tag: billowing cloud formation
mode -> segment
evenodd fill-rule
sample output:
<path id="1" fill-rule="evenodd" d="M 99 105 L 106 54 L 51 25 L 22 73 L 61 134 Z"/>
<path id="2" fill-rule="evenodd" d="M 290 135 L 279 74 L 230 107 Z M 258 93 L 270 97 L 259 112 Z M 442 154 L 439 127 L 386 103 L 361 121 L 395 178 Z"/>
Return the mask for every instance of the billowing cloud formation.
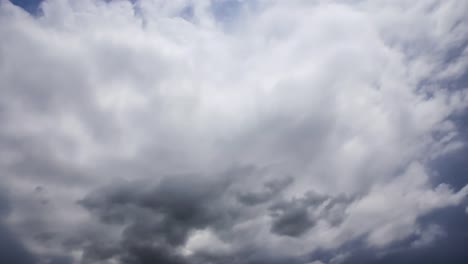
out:
<path id="1" fill-rule="evenodd" d="M 357 263 L 420 262 L 431 252 L 432 260 L 455 263 L 461 260 L 457 232 L 445 226 L 451 217 L 436 217 L 437 213 L 459 208 L 456 223 L 466 221 L 465 211 L 468 188 L 462 169 L 447 170 L 443 165 L 465 153 L 466 133 L 459 120 L 466 119 L 468 3 L 462 0 L 367 1 L 165 0 L 110 1 L 94 0 L 44 0 L 32 15 L 9 1 L 0 2 L 0 153 L 1 185 L 10 191 L 0 201 L 0 255 L 22 263 L 293 263 Z M 445 239 L 454 250 L 441 247 L 449 257 L 430 249 Z"/>

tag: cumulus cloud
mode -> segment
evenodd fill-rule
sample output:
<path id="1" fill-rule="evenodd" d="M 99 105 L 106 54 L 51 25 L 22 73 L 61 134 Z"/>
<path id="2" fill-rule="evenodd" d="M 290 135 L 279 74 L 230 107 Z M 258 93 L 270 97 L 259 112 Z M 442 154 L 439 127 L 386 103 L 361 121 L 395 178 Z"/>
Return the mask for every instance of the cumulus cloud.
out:
<path id="1" fill-rule="evenodd" d="M 0 255 L 10 251 L 15 262 L 78 263 L 378 263 L 388 256 L 421 261 L 425 249 L 455 234 L 432 214 L 456 208 L 464 221 L 468 189 L 463 170 L 446 170 L 442 165 L 466 153 L 464 128 L 459 121 L 467 116 L 467 2 L 462 0 L 372 1 L 176 0 L 121 1 L 85 0 L 43 0 L 36 9 L 14 1 L 0 1 L 0 184 L 10 192 L 0 198 L 0 247 Z M 454 186 L 453 175 L 461 175 Z"/>

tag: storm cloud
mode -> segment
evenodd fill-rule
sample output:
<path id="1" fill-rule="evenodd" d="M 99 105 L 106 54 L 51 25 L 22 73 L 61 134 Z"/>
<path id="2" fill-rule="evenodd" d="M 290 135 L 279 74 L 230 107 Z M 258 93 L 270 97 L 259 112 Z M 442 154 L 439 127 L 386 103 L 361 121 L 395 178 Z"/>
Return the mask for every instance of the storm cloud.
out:
<path id="1" fill-rule="evenodd" d="M 0 245 L 0 258 L 10 263 L 198 264 L 425 263 L 462 263 L 467 258 L 462 246 L 466 237 L 468 181 L 467 169 L 468 44 L 468 2 L 461 0 L 375 1 L 173 0 L 62 0 L 20 1 L 0 0 Z"/>

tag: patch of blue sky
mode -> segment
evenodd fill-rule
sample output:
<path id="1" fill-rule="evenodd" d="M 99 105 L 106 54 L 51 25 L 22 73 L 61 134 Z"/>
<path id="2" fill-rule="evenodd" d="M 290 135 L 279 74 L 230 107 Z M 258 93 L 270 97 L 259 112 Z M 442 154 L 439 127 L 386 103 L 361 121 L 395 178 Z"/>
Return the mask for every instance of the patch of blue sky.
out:
<path id="1" fill-rule="evenodd" d="M 40 3 L 44 0 L 10 0 L 11 3 L 22 8 L 29 13 L 33 15 L 36 15 L 40 10 L 39 11 Z"/>
<path id="2" fill-rule="evenodd" d="M 228 28 L 241 16 L 244 11 L 249 10 L 255 10 L 257 6 L 257 0 L 211 0 L 211 11 L 215 19 L 221 24 Z"/>

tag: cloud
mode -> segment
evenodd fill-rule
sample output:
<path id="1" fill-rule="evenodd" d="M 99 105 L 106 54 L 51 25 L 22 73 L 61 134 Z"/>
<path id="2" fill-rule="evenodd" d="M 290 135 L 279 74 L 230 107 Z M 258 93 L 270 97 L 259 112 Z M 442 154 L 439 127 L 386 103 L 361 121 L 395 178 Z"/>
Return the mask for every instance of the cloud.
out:
<path id="1" fill-rule="evenodd" d="M 191 231 L 217 225 L 227 226 L 223 221 L 229 222 L 230 215 L 220 215 L 225 210 L 220 210 L 218 203 L 221 193 L 225 188 L 205 182 L 192 182 L 184 185 L 185 180 L 196 176 L 190 175 L 171 177 L 163 180 L 157 187 L 146 190 L 144 185 L 130 187 L 127 185 L 122 188 L 117 188 L 109 193 L 104 192 L 100 195 L 88 197 L 82 202 L 84 206 L 98 214 L 103 221 L 110 223 L 126 223 L 122 240 L 116 253 L 120 255 L 123 263 L 149 263 L 158 260 L 165 263 L 182 263 L 182 257 L 175 255 L 174 248 L 179 247 L 185 243 Z M 215 187 L 215 192 L 208 191 Z M 116 257 L 112 255 L 108 257 Z"/>
<path id="2" fill-rule="evenodd" d="M 8 198 L 9 191 L 1 188 L 0 201 L 0 260 L 10 263 L 21 263 L 30 264 L 37 263 L 41 261 L 45 261 L 52 264 L 72 264 L 72 259 L 68 256 L 60 254 L 56 255 L 45 255 L 40 258 L 30 251 L 27 247 L 15 233 L 11 231 L 7 220 L 12 208 L 10 206 L 10 202 Z"/>
<path id="3" fill-rule="evenodd" d="M 444 221 L 437 221 L 434 212 L 466 207 L 467 183 L 462 164 L 466 146 L 466 133 L 462 122 L 468 102 L 466 80 L 468 23 L 465 14 L 468 9 L 467 1 L 308 1 L 154 0 L 150 1 L 46 0 L 31 14 L 7 0 L 0 1 L 0 157 L 1 184 L 10 190 L 7 203 L 0 199 L 1 231 L 12 246 L 24 253 L 24 263 L 38 259 L 77 263 L 367 263 L 393 256 L 411 259 L 443 240 L 459 241 Z"/>
<path id="4" fill-rule="evenodd" d="M 4 194 L 6 190 L 2 190 L 2 195 L 0 195 L 0 258 L 6 261 L 14 263 L 14 262 L 21 263 L 33 263 L 36 261 L 34 257 L 15 236 L 15 235 L 11 233 L 5 225 L 4 218 L 8 215 L 10 208 L 9 202 Z"/>
<path id="5" fill-rule="evenodd" d="M 242 203 L 249 205 L 255 205 L 267 202 L 277 195 L 288 186 L 295 180 L 291 177 L 283 177 L 285 178 L 274 179 L 264 183 L 263 189 L 261 191 L 255 192 L 242 193 L 238 194 L 238 200 Z"/>
<path id="6" fill-rule="evenodd" d="M 307 192 L 302 198 L 294 198 L 289 201 L 281 201 L 274 203 L 269 208 L 273 217 L 272 230 L 273 232 L 281 235 L 296 236 L 303 235 L 306 231 L 314 226 L 317 220 L 325 220 L 331 225 L 337 225 L 343 220 L 345 212 L 350 202 L 348 198 L 344 197 L 328 197 L 311 192 Z"/>

